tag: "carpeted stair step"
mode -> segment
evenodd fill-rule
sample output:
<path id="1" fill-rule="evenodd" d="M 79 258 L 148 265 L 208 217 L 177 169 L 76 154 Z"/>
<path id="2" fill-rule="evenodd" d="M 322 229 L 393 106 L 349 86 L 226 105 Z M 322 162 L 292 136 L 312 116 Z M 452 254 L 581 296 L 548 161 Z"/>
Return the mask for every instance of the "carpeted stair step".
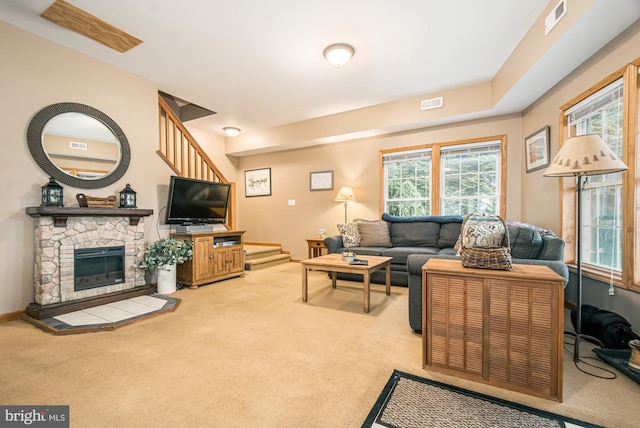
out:
<path id="1" fill-rule="evenodd" d="M 254 245 L 246 244 L 243 248 L 245 252 L 245 270 L 253 271 L 270 267 L 290 262 L 290 255 L 287 253 L 283 253 L 282 249 L 280 245 Z"/>
<path id="2" fill-rule="evenodd" d="M 274 247 L 270 246 L 268 247 L 245 247 L 246 255 L 245 260 L 248 261 L 282 254 L 282 250 L 281 247 Z"/>
<path id="3" fill-rule="evenodd" d="M 245 260 L 245 270 L 253 271 L 262 269 L 286 263 L 290 262 L 290 254 L 279 253 L 281 254 L 270 255 L 263 257 L 257 258 L 250 260 Z"/>

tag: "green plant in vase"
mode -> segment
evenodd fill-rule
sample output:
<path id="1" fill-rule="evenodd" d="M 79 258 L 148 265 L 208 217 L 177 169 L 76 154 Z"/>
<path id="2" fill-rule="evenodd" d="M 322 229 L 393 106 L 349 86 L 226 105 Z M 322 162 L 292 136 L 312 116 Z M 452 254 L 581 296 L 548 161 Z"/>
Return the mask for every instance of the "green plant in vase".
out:
<path id="1" fill-rule="evenodd" d="M 169 238 L 163 238 L 148 245 L 142 259 L 135 267 L 152 272 L 158 269 L 166 269 L 172 265 L 181 264 L 192 259 L 193 254 L 192 247 L 194 242 L 177 239 Z"/>

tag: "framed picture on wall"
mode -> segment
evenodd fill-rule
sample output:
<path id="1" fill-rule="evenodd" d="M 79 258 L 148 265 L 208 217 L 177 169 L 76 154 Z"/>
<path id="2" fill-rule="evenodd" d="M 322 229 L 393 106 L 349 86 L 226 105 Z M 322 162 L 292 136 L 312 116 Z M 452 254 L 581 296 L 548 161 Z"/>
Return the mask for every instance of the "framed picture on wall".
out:
<path id="1" fill-rule="evenodd" d="M 529 136 L 525 140 L 526 173 L 529 173 L 549 166 L 550 136 L 550 126 L 545 126 Z"/>
<path id="2" fill-rule="evenodd" d="M 261 169 L 249 170 L 245 171 L 245 197 L 260 196 L 267 196 L 271 195 L 271 168 L 265 168 Z"/>
<path id="3" fill-rule="evenodd" d="M 333 171 L 320 171 L 316 172 L 310 172 L 310 191 L 325 190 L 333 190 Z"/>

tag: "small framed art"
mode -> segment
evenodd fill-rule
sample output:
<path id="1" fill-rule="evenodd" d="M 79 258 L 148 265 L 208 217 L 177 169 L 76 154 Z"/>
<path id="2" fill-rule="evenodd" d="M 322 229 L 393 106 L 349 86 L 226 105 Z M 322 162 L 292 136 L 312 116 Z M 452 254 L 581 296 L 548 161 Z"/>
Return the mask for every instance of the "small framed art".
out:
<path id="1" fill-rule="evenodd" d="M 333 171 L 320 171 L 316 172 L 310 172 L 310 191 L 325 190 L 333 190 Z"/>
<path id="2" fill-rule="evenodd" d="M 529 173 L 549 166 L 550 128 L 548 125 L 528 136 L 525 141 L 526 172 Z"/>
<path id="3" fill-rule="evenodd" d="M 262 169 L 258 169 L 245 171 L 245 197 L 260 196 L 267 196 L 271 195 L 271 168 L 264 168 Z"/>

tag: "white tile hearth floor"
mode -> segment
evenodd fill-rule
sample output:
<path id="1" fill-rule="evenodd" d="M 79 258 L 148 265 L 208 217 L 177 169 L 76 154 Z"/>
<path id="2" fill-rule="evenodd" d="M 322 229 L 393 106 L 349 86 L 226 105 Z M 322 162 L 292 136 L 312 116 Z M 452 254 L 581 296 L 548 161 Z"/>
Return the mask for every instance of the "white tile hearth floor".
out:
<path id="1" fill-rule="evenodd" d="M 63 314 L 48 318 L 37 320 L 25 314 L 22 318 L 44 330 L 56 334 L 72 334 L 98 331 L 111 330 L 141 319 L 163 313 L 174 311 L 180 302 L 179 298 L 162 295 L 154 294 L 140 296 Z"/>
<path id="2" fill-rule="evenodd" d="M 119 322 L 162 309 L 167 302 L 163 299 L 145 295 L 81 310 L 60 315 L 52 318 L 72 326 L 105 324 Z"/>

